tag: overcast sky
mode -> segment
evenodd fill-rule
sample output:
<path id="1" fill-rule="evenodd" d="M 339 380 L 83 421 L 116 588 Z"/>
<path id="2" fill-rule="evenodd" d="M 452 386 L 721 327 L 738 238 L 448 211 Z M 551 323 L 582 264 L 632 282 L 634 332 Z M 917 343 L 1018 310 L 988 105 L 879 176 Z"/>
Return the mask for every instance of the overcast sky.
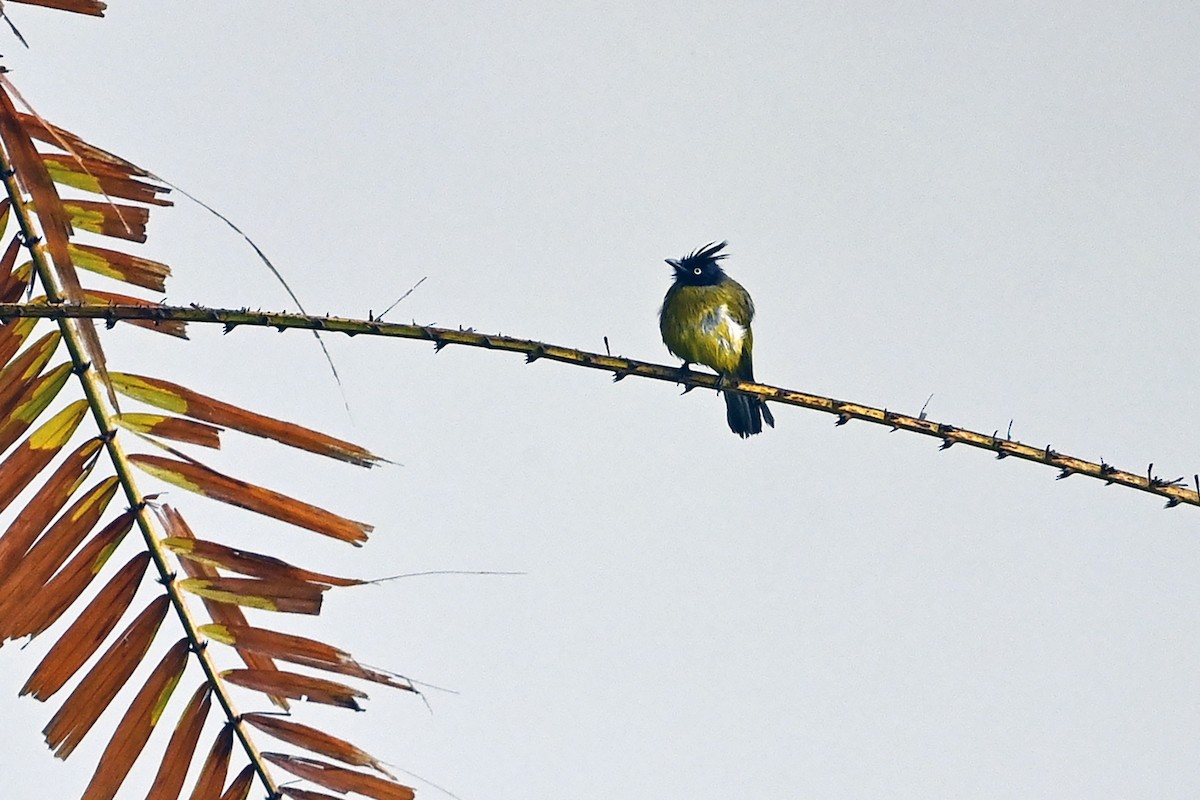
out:
<path id="1" fill-rule="evenodd" d="M 428 278 L 390 317 L 528 337 L 669 363 L 655 317 L 671 273 L 662 260 L 728 238 L 727 270 L 755 296 L 756 374 L 765 382 L 915 414 L 931 393 L 930 418 L 1027 442 L 1171 478 L 1200 471 L 1195 299 L 1200 295 L 1200 7 L 1193 3 L 637 3 L 113 2 L 104 21 L 8 4 L 31 49 L 2 44 L 13 81 L 46 118 L 157 172 L 234 218 L 281 268 L 310 311 L 363 316 Z M 1055 483 L 1054 470 L 859 423 L 835 429 L 829 416 L 776 406 L 777 428 L 745 442 L 730 434 L 717 396 L 543 362 L 400 340 L 329 339 L 351 415 L 309 335 L 199 329 L 188 344 L 132 329 L 106 339 L 115 368 L 164 376 L 245 406 L 355 439 L 403 465 L 364 472 L 229 435 L 213 465 L 378 526 L 366 550 L 356 550 L 173 490 L 166 495 L 204 536 L 362 578 L 429 569 L 515 570 L 526 576 L 428 577 L 332 594 L 320 619 L 256 620 L 326 639 L 367 661 L 459 692 L 428 692 L 429 704 L 375 687 L 366 714 L 300 708 L 299 715 L 468 799 L 1195 797 L 1200 782 L 1200 511 L 1078 477 Z M 289 302 L 244 242 L 180 197 L 176 208 L 155 213 L 145 254 L 174 265 L 169 302 L 285 309 Z M 14 695 L 61 626 L 25 650 L 0 651 L 4 797 L 77 797 L 118 715 L 108 715 L 65 766 L 53 760 L 38 734 L 54 709 Z M 191 669 L 123 797 L 139 798 L 198 673 Z"/>

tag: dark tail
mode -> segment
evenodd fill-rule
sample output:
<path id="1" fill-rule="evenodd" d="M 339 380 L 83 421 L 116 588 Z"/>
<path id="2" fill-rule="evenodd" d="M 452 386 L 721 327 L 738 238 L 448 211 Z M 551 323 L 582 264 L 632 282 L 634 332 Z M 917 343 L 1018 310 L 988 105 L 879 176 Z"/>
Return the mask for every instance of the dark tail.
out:
<path id="1" fill-rule="evenodd" d="M 773 416 L 764 401 L 754 396 L 724 392 L 727 409 L 727 421 L 731 430 L 743 438 L 762 432 L 762 426 L 764 419 L 769 427 L 774 427 L 775 423 Z M 737 378 L 747 381 L 754 381 L 751 354 L 745 351 L 739 365 Z"/>
<path id="2" fill-rule="evenodd" d="M 726 392 L 725 399 L 727 410 L 727 419 L 730 429 L 735 433 L 744 438 L 762 432 L 762 426 L 764 419 L 769 427 L 774 427 L 774 418 L 764 402 L 760 398 Z"/>

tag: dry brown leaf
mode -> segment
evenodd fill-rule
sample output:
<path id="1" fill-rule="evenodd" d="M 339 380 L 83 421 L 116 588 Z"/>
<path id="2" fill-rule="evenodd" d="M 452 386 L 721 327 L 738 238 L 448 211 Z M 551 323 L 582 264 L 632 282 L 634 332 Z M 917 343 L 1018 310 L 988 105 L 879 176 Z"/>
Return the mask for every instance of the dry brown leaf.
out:
<path id="1" fill-rule="evenodd" d="M 256 486 L 218 472 L 195 462 L 186 462 L 153 455 L 137 454 L 129 456 L 129 460 L 147 473 L 187 490 L 281 520 L 359 546 L 365 541 L 373 526 L 342 517 L 320 508 L 262 487 Z"/>
<path id="2" fill-rule="evenodd" d="M 355 766 L 370 767 L 389 777 L 394 777 L 376 758 L 350 743 L 311 727 L 273 715 L 258 713 L 242 714 L 243 721 L 282 741 L 324 756 Z"/>
<path id="3" fill-rule="evenodd" d="M 186 774 L 206 719 L 211 707 L 211 685 L 206 681 L 194 693 L 178 722 L 166 749 L 159 769 L 146 800 L 177 800 L 186 778 Z"/>
<path id="4" fill-rule="evenodd" d="M 413 800 L 415 795 L 412 788 L 372 775 L 358 772 L 316 760 L 269 752 L 265 752 L 261 755 L 268 761 L 295 775 L 340 793 L 355 792 L 379 800 Z"/>
<path id="5" fill-rule="evenodd" d="M 216 738 L 205 761 L 189 800 L 219 800 L 228 770 L 233 740 L 233 729 L 231 724 L 226 724 Z"/>
<path id="6" fill-rule="evenodd" d="M 67 250 L 68 238 L 72 232 L 70 213 L 64 206 L 41 158 L 23 125 L 9 95 L 6 80 L 0 80 L 5 86 L 0 89 L 0 136 L 10 157 L 18 181 L 32 197 L 29 207 L 36 210 L 41 226 L 46 248 L 50 255 L 54 269 L 65 291 L 66 299 L 77 302 L 81 287 Z"/>
<path id="7" fill-rule="evenodd" d="M 76 228 L 100 235 L 142 243 L 146 242 L 146 228 L 149 218 L 149 210 L 143 207 L 105 202 L 89 201 L 72 198 L 61 201 L 62 208 L 68 216 L 70 224 Z M 40 214 L 40 205 L 36 202 L 29 204 Z"/>
<path id="8" fill-rule="evenodd" d="M 168 597 L 162 594 L 151 602 L 115 640 L 70 695 L 43 731 L 48 745 L 55 750 L 55 756 L 62 759 L 67 758 L 95 723 L 144 657 L 170 605 Z"/>
<path id="9" fill-rule="evenodd" d="M 104 161 L 65 154 L 42 154 L 42 159 L 52 180 L 57 183 L 84 191 L 153 205 L 170 206 L 174 203 L 157 196 L 170 192 L 169 188 L 135 179 L 127 169 Z"/>
<path id="10" fill-rule="evenodd" d="M 0 260 L 0 302 L 17 302 L 24 292 L 27 285 L 14 270 L 16 259 L 21 251 L 21 238 L 15 234 Z M 0 233 L 5 229 L 9 209 L 7 197 L 1 202 L 5 205 L 3 215 L 5 221 L 0 227 Z"/>
<path id="11" fill-rule="evenodd" d="M 173 417 L 157 414 L 123 413 L 116 416 L 113 420 L 120 426 L 130 430 L 145 434 L 215 449 L 220 449 L 220 428 L 200 422 L 180 417 Z"/>
<path id="12" fill-rule="evenodd" d="M 292 786 L 281 786 L 280 791 L 283 796 L 294 798 L 294 800 L 341 800 L 341 798 L 319 792 L 297 788 Z"/>
<path id="13" fill-rule="evenodd" d="M 256 774 L 256 772 L 253 765 L 247 765 L 230 783 L 224 794 L 221 796 L 220 800 L 247 800 Z"/>
<path id="14" fill-rule="evenodd" d="M 218 543 L 194 539 L 183 539 L 167 538 L 161 542 L 164 547 L 176 553 L 180 558 L 198 562 L 245 575 L 269 579 L 289 579 L 342 587 L 362 585 L 365 581 L 334 576 L 299 568 L 274 557 L 230 547 Z"/>
<path id="15" fill-rule="evenodd" d="M 25 342 L 39 321 L 33 318 L 21 318 L 3 322 L 0 326 L 0 364 L 7 364 Z M 18 292 L 18 298 L 14 299 L 3 298 L 4 302 L 15 302 L 20 297 Z"/>
<path id="16" fill-rule="evenodd" d="M 276 612 L 315 615 L 319 615 L 326 586 L 293 580 L 267 580 L 252 578 L 234 578 L 220 577 L 189 579 L 178 582 L 180 588 L 198 596 L 217 602 Z"/>
<path id="17" fill-rule="evenodd" d="M 225 625 L 244 626 L 248 623 L 239 606 L 209 601 L 202 598 L 208 613 L 215 622 Z M 180 513 L 170 505 L 163 505 L 160 516 L 164 527 L 171 538 L 183 540 L 194 539 L 195 535 Z M 235 646 L 235 650 L 249 668 L 260 670 L 277 670 L 278 668 L 270 658 L 259 653 Z M 184 560 L 181 563 L 185 574 L 192 578 L 215 578 L 220 576 L 215 569 L 202 563 Z M 285 698 L 276 696 L 270 698 L 275 705 L 285 710 L 290 706 Z"/>
<path id="18" fill-rule="evenodd" d="M 93 16 L 102 17 L 106 8 L 106 3 L 99 0 L 10 0 L 10 2 L 39 6 Z"/>
<path id="19" fill-rule="evenodd" d="M 81 800 L 112 800 L 147 742 L 184 670 L 189 649 L 189 641 L 185 638 L 180 640 L 168 651 L 142 687 L 114 732 L 84 793 Z"/>
<path id="20" fill-rule="evenodd" d="M 106 584 L 45 656 L 20 691 L 21 695 L 30 694 L 36 699 L 44 701 L 58 691 L 78 670 L 106 639 L 130 604 L 150 561 L 149 552 L 143 552 L 136 555 Z"/>
<path id="21" fill-rule="evenodd" d="M 349 653 L 313 639 L 245 625 L 212 624 L 199 627 L 202 634 L 222 643 L 300 665 L 353 677 L 408 691 L 415 691 L 413 686 L 392 675 L 360 665 Z"/>
<path id="22" fill-rule="evenodd" d="M 130 510 L 113 520 L 87 542 L 70 562 L 23 606 L 12 624 L 14 638 L 39 635 L 58 619 L 78 598 L 100 571 L 116 547 L 132 528 L 136 515 Z"/>
<path id="23" fill-rule="evenodd" d="M 233 669 L 222 672 L 222 677 L 230 683 L 270 695 L 336 706 L 362 711 L 355 698 L 367 699 L 367 695 L 361 691 L 345 685 L 319 678 L 282 671 L 262 671 L 247 669 Z"/>
<path id="24" fill-rule="evenodd" d="M 21 395 L 5 416 L 0 418 L 0 452 L 5 450 L 24 434 L 46 409 L 66 384 L 71 374 L 71 363 L 65 362 L 50 369 L 25 386 Z"/>
<path id="25" fill-rule="evenodd" d="M 120 393 L 154 406 L 223 427 L 274 440 L 293 447 L 369 468 L 383 460 L 359 446 L 298 425 L 251 412 L 164 380 L 125 373 L 113 373 L 113 387 Z"/>
<path id="26" fill-rule="evenodd" d="M 341 800 L 341 798 L 319 792 L 297 788 L 292 786 L 281 786 L 280 791 L 282 795 L 293 798 L 296 800 Z"/>
<path id="27" fill-rule="evenodd" d="M 162 263 L 130 254 L 89 245 L 79 244 L 70 244 L 69 250 L 73 263 L 79 268 L 123 282 L 158 292 L 165 292 L 165 280 L 171 273 L 170 267 Z"/>
<path id="28" fill-rule="evenodd" d="M 44 585 L 69 557 L 97 523 L 119 487 L 118 479 L 113 475 L 97 484 L 74 503 L 21 558 L 6 580 L 4 594 L 0 596 L 0 633 L 9 635 L 7 622 L 17 616 L 28 600 L 41 592 Z"/>
<path id="29" fill-rule="evenodd" d="M 61 335 L 57 330 L 47 334 L 27 348 L 15 359 L 7 363 L 0 373 L 0 418 L 7 418 L 17 404 L 24 389 L 39 376 L 52 357 L 61 340 Z"/>
<path id="30" fill-rule="evenodd" d="M 0 465 L 0 509 L 4 509 L 54 457 L 70 438 L 89 409 L 87 400 L 79 400 L 69 405 L 41 426 L 14 450 Z"/>
<path id="31" fill-rule="evenodd" d="M 101 439 L 90 439 L 67 456 L 34 497 L 29 501 L 0 538 L 0 587 L 4 584 L 15 562 L 22 557 L 35 540 L 50 523 L 90 473 L 96 462 L 96 455 L 102 444 Z"/>

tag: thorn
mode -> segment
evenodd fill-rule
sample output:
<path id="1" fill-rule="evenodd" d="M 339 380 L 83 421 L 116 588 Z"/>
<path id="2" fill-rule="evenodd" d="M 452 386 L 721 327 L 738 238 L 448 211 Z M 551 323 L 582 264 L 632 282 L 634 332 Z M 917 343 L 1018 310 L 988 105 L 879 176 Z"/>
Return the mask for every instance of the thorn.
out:
<path id="1" fill-rule="evenodd" d="M 1012 433 L 1013 421 L 1011 418 L 1007 430 L 1006 438 L 1011 441 L 1012 439 Z"/>
<path id="2" fill-rule="evenodd" d="M 684 384 L 684 387 L 681 393 L 681 396 L 686 394 L 696 388 L 694 384 Z"/>
<path id="3" fill-rule="evenodd" d="M 842 426 L 848 423 L 852 418 L 843 413 L 839 413 L 837 418 L 834 423 L 835 427 L 838 426 Z"/>
<path id="4" fill-rule="evenodd" d="M 233 331 L 238 324 L 234 322 L 228 321 L 223 324 L 223 334 L 226 335 Z"/>
<path id="5" fill-rule="evenodd" d="M 6 180 L 15 176 L 15 170 L 11 169 L 0 171 L 0 179 Z"/>
<path id="6" fill-rule="evenodd" d="M 943 439 L 942 443 L 939 447 L 939 450 L 946 450 L 955 444 L 955 441 L 948 437 Z"/>
<path id="7" fill-rule="evenodd" d="M 90 361 L 77 365 L 72 368 L 73 375 L 81 376 L 87 372 L 92 366 Z"/>
<path id="8" fill-rule="evenodd" d="M 1200 496 L 1200 473 L 1196 473 L 1198 474 L 1194 474 L 1194 482 L 1196 486 L 1197 495 Z"/>
<path id="9" fill-rule="evenodd" d="M 614 371 L 613 380 L 614 383 L 619 382 L 629 375 L 634 374 L 635 370 L 632 366 L 627 365 L 627 366 L 621 369 Z"/>
<path id="10" fill-rule="evenodd" d="M 538 344 L 527 354 L 525 362 L 526 364 L 530 364 L 542 357 L 545 353 L 544 345 Z"/>
<path id="11" fill-rule="evenodd" d="M 1064 467 L 1060 472 L 1056 478 L 1056 480 L 1062 480 L 1074 474 L 1074 471 Z"/>
<path id="12" fill-rule="evenodd" d="M 1173 497 L 1169 498 L 1164 506 L 1164 509 L 1167 509 L 1175 507 L 1179 505 L 1181 501 L 1178 498 Z"/>
<path id="13" fill-rule="evenodd" d="M 1010 455 L 1006 452 L 1002 451 L 997 451 L 995 457 L 998 461 L 1008 457 Z"/>
<path id="14" fill-rule="evenodd" d="M 1045 448 L 1045 452 L 1044 459 L 1046 462 L 1050 462 L 1052 458 L 1058 455 L 1055 451 L 1054 452 L 1049 444 Z"/>
<path id="15" fill-rule="evenodd" d="M 114 440 L 116 435 L 116 429 L 101 433 L 97 438 L 102 442 L 106 444 Z"/>
<path id="16" fill-rule="evenodd" d="M 1150 462 L 1147 469 L 1147 479 L 1149 484 L 1153 485 L 1154 481 L 1153 472 L 1153 462 Z"/>
<path id="17" fill-rule="evenodd" d="M 607 336 L 604 336 L 603 339 L 605 347 L 606 354 L 611 357 L 611 351 L 609 345 L 609 341 Z"/>
<path id="18" fill-rule="evenodd" d="M 439 338 L 434 338 L 435 349 L 435 353 L 440 353 L 449 343 Z"/>

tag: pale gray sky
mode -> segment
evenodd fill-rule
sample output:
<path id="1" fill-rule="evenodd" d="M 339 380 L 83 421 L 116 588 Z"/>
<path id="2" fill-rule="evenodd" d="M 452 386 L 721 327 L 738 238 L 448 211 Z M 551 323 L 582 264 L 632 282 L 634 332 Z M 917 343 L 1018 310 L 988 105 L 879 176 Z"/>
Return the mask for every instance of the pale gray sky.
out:
<path id="1" fill-rule="evenodd" d="M 32 50 L 2 47 L 16 83 L 45 117 L 178 183 L 237 220 L 279 264 L 311 311 L 364 316 L 429 276 L 391 317 L 525 336 L 667 362 L 655 316 L 671 271 L 662 261 L 712 240 L 729 239 L 728 271 L 755 295 L 756 368 L 761 381 L 915 413 L 931 392 L 930 417 L 980 431 L 1005 430 L 1030 443 L 1169 477 L 1197 473 L 1195 301 L 1200 294 L 1200 9 L 1194 3 L 794 3 L 610 4 L 113 2 L 104 21 L 9 5 Z M 405 465 L 363 473 L 232 437 L 214 465 L 378 525 L 367 550 L 353 550 L 173 491 L 168 495 L 204 535 L 362 577 L 437 568 L 523 570 L 526 577 L 433 577 L 332 595 L 321 619 L 265 620 L 345 646 L 363 660 L 460 691 L 419 700 L 374 689 L 366 715 L 302 708 L 300 720 L 320 725 L 471 800 L 522 798 L 870 798 L 1193 797 L 1200 786 L 1200 517 L 1194 507 L 1163 511 L 1155 498 L 964 449 L 779 406 L 776 429 L 745 442 L 731 435 L 716 396 L 545 363 L 401 341 L 330 340 L 354 417 L 349 420 L 310 336 L 209 329 L 180 344 L 134 329 L 109 344 L 114 365 L 178 380 L 235 402 L 350 437 Z M 154 217 L 147 253 L 175 266 L 171 302 L 285 308 L 287 299 L 237 238 L 184 200 Z M 64 765 L 54 762 L 38 735 L 54 708 L 12 697 L 47 645 L 0 651 L 5 797 L 73 797 L 84 787 L 114 716 Z M 160 750 L 196 679 L 190 671 L 151 747 Z M 125 797 L 144 797 L 150 758 Z"/>

